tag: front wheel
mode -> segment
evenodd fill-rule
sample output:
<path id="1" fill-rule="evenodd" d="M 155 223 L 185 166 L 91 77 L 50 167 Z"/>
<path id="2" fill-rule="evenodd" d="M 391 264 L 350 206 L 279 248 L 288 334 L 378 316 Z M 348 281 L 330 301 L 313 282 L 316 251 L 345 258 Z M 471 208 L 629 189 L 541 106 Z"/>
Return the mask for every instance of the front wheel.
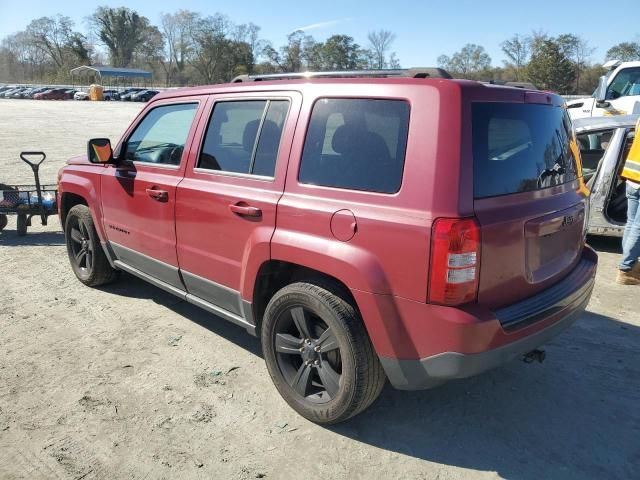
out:
<path id="1" fill-rule="evenodd" d="M 89 208 L 84 205 L 77 205 L 69 210 L 65 224 L 65 238 L 67 250 L 71 265 L 76 276 L 81 282 L 88 286 L 94 287 L 109 283 L 117 277 L 117 271 L 111 267 L 100 243 Z"/>
<path id="2" fill-rule="evenodd" d="M 331 424 L 341 422 L 363 411 L 378 397 L 384 386 L 386 377 L 372 346 L 358 312 L 339 289 L 325 283 L 299 282 L 284 287 L 275 294 L 267 306 L 261 331 L 262 346 L 266 363 L 271 377 L 278 391 L 289 405 L 301 415 L 311 421 L 322 424 Z"/>

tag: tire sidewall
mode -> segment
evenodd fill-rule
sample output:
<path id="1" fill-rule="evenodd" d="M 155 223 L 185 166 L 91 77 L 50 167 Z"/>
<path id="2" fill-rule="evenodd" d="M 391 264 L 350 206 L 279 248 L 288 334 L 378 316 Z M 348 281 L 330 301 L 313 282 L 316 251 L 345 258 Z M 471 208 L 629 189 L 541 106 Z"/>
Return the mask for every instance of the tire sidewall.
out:
<path id="1" fill-rule="evenodd" d="M 276 293 L 266 308 L 261 333 L 262 348 L 269 373 L 278 391 L 289 405 L 309 420 L 320 423 L 332 423 L 341 418 L 350 407 L 356 394 L 356 356 L 353 347 L 353 341 L 338 314 L 325 300 L 308 291 L 303 291 L 297 285 L 293 284 Z M 339 393 L 334 399 L 322 404 L 314 404 L 301 398 L 286 381 L 278 366 L 275 349 L 275 330 L 278 318 L 288 310 L 297 306 L 303 307 L 321 318 L 334 333 L 339 344 L 342 364 L 342 377 Z"/>

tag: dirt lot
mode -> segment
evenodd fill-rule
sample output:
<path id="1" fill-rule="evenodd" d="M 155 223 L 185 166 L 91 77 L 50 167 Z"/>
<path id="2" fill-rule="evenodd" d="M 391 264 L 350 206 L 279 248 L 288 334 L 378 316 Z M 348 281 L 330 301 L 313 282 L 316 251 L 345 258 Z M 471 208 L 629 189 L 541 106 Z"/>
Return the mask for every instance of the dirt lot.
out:
<path id="1" fill-rule="evenodd" d="M 640 288 L 613 285 L 619 241 L 596 241 L 602 260 L 596 290 L 585 318 L 547 346 L 547 360 L 539 366 L 517 362 L 479 377 L 423 392 L 399 392 L 388 387 L 374 406 L 351 422 L 326 429 L 307 422 L 290 410 L 272 386 L 261 356 L 259 342 L 244 331 L 125 274 L 117 284 L 96 291 L 77 282 L 69 266 L 58 221 L 53 217 L 48 227 L 34 227 L 26 237 L 16 237 L 14 219 L 0 236 L 0 479 L 27 478 L 101 479 L 209 478 L 407 478 L 430 479 L 485 478 L 531 479 L 638 478 L 640 459 Z M 30 181 L 30 172 L 17 159 L 20 150 L 38 148 L 50 155 L 42 175 L 51 182 L 65 158 L 84 151 L 87 138 L 105 136 L 116 139 L 141 106 L 134 104 L 0 100 L 0 181 Z"/>

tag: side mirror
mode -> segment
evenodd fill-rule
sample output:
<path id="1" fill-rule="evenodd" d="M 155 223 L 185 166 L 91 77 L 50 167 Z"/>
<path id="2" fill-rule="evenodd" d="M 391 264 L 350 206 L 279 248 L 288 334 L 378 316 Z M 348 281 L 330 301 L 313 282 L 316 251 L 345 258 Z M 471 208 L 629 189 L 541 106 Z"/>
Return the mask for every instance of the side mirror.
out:
<path id="1" fill-rule="evenodd" d="M 113 163 L 113 153 L 110 140 L 106 138 L 89 139 L 87 151 L 87 157 L 91 163 L 102 164 Z"/>
<path id="2" fill-rule="evenodd" d="M 607 82 L 607 77 L 602 75 L 599 79 L 598 85 L 594 93 L 594 98 L 595 96 L 596 103 L 599 108 L 605 108 L 609 106 L 608 102 L 606 102 Z"/>

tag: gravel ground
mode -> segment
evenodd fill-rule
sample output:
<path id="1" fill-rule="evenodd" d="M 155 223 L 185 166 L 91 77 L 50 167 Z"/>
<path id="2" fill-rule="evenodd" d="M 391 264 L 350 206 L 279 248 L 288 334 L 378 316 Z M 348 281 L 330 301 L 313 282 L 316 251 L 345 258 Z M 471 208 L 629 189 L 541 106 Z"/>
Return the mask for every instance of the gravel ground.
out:
<path id="1" fill-rule="evenodd" d="M 638 478 L 640 466 L 640 287 L 620 287 L 613 283 L 620 242 L 595 239 L 601 262 L 595 293 L 584 318 L 547 346 L 547 360 L 542 364 L 513 363 L 478 377 L 422 392 L 400 392 L 388 387 L 372 408 L 346 424 L 326 429 L 307 422 L 290 409 L 272 387 L 261 355 L 259 341 L 242 330 L 125 274 L 117 284 L 99 290 L 86 288 L 75 279 L 69 266 L 58 220 L 52 217 L 48 227 L 34 226 L 26 237 L 17 237 L 13 218 L 0 238 L 0 478 L 58 478 L 62 479 L 159 478 L 402 478 L 617 479 Z M 22 149 L 44 149 L 49 156 L 43 170 L 43 180 L 55 181 L 55 173 L 67 157 L 84 151 L 87 138 L 109 136 L 114 142 L 140 108 L 138 104 L 0 100 L 0 181 L 30 182 L 30 172 L 17 158 Z"/>

